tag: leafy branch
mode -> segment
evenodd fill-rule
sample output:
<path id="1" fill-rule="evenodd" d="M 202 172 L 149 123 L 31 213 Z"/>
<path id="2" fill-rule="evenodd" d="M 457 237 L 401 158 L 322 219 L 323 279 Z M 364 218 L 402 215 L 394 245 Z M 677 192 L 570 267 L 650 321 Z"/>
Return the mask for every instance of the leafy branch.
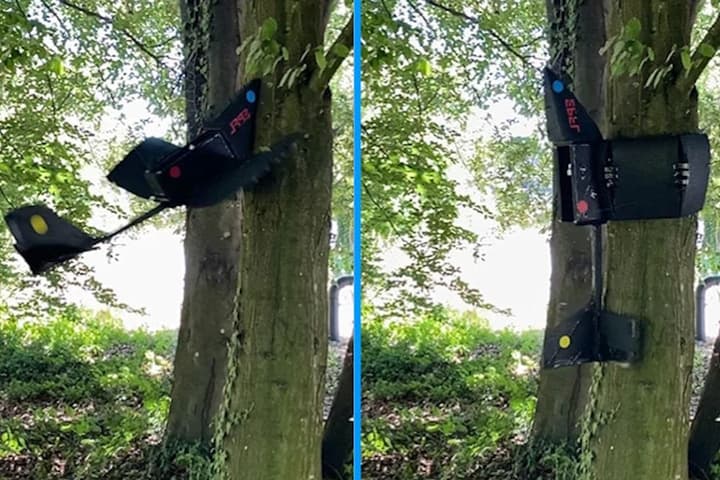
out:
<path id="1" fill-rule="evenodd" d="M 497 42 L 511 54 L 520 60 L 524 64 L 532 67 L 530 61 L 530 57 L 519 52 L 516 47 L 512 45 L 502 38 L 503 37 L 492 29 L 485 26 L 480 18 L 472 16 L 448 6 L 440 3 L 435 0 L 425 0 L 427 4 L 431 5 L 452 15 L 466 20 L 477 25 L 480 29 L 481 33 L 486 34 Z"/>
<path id="2" fill-rule="evenodd" d="M 689 93 L 696 83 L 702 73 L 713 57 L 720 43 L 720 14 L 718 16 L 706 33 L 699 45 L 691 55 L 691 63 L 693 68 L 689 70 L 687 75 L 678 77 L 676 83 L 676 87 L 683 92 Z"/>
<path id="3" fill-rule="evenodd" d="M 162 57 L 156 54 L 137 37 L 133 33 L 126 29 L 121 28 L 117 28 L 113 19 L 94 11 L 74 3 L 69 0 L 58 0 L 61 4 L 99 20 L 103 23 L 117 29 L 125 37 L 139 49 L 155 61 L 160 67 L 165 67 Z"/>
<path id="4" fill-rule="evenodd" d="M 325 90 L 345 58 L 349 55 L 353 47 L 354 29 L 354 15 L 351 15 L 349 19 L 327 53 L 322 55 L 322 60 L 320 60 L 321 55 L 316 55 L 316 61 L 319 61 L 319 68 L 314 73 L 310 81 L 310 85 L 313 90 L 320 91 Z"/>

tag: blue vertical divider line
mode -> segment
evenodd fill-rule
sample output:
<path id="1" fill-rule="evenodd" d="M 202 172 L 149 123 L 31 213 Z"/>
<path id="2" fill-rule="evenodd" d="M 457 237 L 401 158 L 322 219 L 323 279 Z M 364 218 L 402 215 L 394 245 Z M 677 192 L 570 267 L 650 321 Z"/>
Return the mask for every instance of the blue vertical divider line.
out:
<path id="1" fill-rule="evenodd" d="M 361 355 L 361 311 L 362 299 L 361 280 L 362 276 L 361 265 L 361 103 L 361 0 L 354 0 L 354 36 L 353 40 L 354 88 L 354 123 L 353 133 L 354 139 L 353 185 L 354 197 L 354 242 L 354 267 L 354 301 L 353 350 L 353 452 L 353 480 L 361 480 Z"/>

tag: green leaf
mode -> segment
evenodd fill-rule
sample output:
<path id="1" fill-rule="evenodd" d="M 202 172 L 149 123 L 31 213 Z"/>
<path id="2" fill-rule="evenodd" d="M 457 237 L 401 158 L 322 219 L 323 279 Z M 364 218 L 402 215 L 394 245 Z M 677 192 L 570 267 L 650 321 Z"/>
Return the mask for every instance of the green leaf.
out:
<path id="1" fill-rule="evenodd" d="M 58 75 L 63 75 L 65 70 L 62 58 L 55 56 L 50 61 L 48 64 L 48 68 L 54 73 Z"/>
<path id="2" fill-rule="evenodd" d="M 699 53 L 705 57 L 710 58 L 715 54 L 716 50 L 712 45 L 706 43 L 702 43 L 698 48 L 699 48 Z"/>
<path id="3" fill-rule="evenodd" d="M 681 61 L 683 66 L 685 70 L 689 71 L 690 70 L 692 66 L 692 62 L 690 54 L 688 49 L 686 48 L 681 51 Z"/>
<path id="4" fill-rule="evenodd" d="M 323 48 L 319 48 L 315 50 L 315 60 L 318 66 L 321 70 L 325 69 L 327 65 L 327 60 L 322 49 Z"/>
<path id="5" fill-rule="evenodd" d="M 640 21 L 637 17 L 633 17 L 633 18 L 629 20 L 625 27 L 625 36 L 627 39 L 636 40 L 638 39 L 641 31 L 642 26 Z"/>
<path id="6" fill-rule="evenodd" d="M 261 39 L 266 40 L 271 40 L 274 36 L 278 29 L 278 24 L 276 20 L 272 17 L 267 17 L 263 23 L 260 29 L 260 35 Z"/>
<path id="7" fill-rule="evenodd" d="M 423 58 L 418 61 L 416 65 L 416 69 L 417 71 L 425 76 L 430 76 L 432 71 L 432 68 L 430 63 L 427 59 Z"/>
<path id="8" fill-rule="evenodd" d="M 350 52 L 350 49 L 346 45 L 338 43 L 339 44 L 334 45 L 332 49 L 333 53 L 339 57 L 344 58 L 348 56 Z"/>

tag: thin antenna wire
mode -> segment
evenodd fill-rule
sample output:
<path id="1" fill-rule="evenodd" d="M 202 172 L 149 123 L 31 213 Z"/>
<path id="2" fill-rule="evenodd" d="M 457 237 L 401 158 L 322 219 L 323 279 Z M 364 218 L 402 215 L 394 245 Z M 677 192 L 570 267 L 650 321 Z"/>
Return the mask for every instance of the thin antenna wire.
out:
<path id="1" fill-rule="evenodd" d="M 168 203 L 161 203 L 152 209 L 142 214 L 131 221 L 127 224 L 120 228 L 99 238 L 95 239 L 94 244 L 100 243 L 106 241 L 132 227 L 138 224 L 143 222 L 159 213 L 165 209 L 174 206 Z"/>

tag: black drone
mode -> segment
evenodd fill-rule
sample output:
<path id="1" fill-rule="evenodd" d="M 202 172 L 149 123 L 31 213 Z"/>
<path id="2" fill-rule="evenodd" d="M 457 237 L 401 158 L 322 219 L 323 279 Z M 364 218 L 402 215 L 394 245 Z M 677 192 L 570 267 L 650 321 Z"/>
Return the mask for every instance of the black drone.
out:
<path id="1" fill-rule="evenodd" d="M 107 176 L 108 180 L 139 197 L 157 201 L 158 205 L 112 233 L 97 237 L 90 236 L 43 205 L 22 206 L 5 214 L 5 220 L 16 242 L 15 248 L 28 264 L 33 274 L 40 274 L 54 266 L 95 248 L 97 244 L 104 242 L 166 209 L 181 206 L 196 208 L 214 205 L 228 198 L 237 191 L 253 186 L 270 171 L 273 164 L 278 163 L 300 137 L 298 133 L 286 137 L 268 150 L 253 155 L 253 148 L 260 81 L 254 80 L 241 90 L 237 97 L 218 117 L 207 123 L 204 131 L 182 148 L 158 138 L 147 138 L 127 154 Z"/>
<path id="2" fill-rule="evenodd" d="M 577 365 L 582 363 L 615 361 L 626 364 L 636 362 L 641 358 L 642 324 L 639 320 L 605 311 L 602 305 L 602 254 L 600 226 L 609 221 L 672 218 L 684 217 L 698 212 L 704 205 L 710 169 L 710 149 L 707 135 L 699 133 L 605 140 L 588 113 L 568 87 L 570 82 L 546 67 L 544 77 L 548 137 L 554 145 L 554 164 L 558 206 L 561 221 L 594 226 L 593 293 L 588 305 L 546 332 L 543 350 L 543 367 L 550 368 Z"/>

